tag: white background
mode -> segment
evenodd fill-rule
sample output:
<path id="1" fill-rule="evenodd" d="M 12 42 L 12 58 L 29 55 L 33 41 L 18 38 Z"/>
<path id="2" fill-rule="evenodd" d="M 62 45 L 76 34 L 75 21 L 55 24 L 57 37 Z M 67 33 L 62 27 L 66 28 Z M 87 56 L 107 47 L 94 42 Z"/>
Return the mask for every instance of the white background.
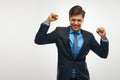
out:
<path id="1" fill-rule="evenodd" d="M 119 6 L 120 1 L 118 0 L 0 0 L 0 80 L 56 80 L 57 70 L 57 50 L 55 44 L 43 45 L 38 45 L 34 44 L 34 39 L 37 32 L 41 23 L 45 20 L 51 12 L 55 12 L 59 15 L 59 19 L 57 21 L 52 23 L 49 32 L 53 31 L 57 26 L 67 26 L 69 25 L 68 12 L 71 7 L 75 5 L 81 5 L 86 12 L 86 14 L 84 22 L 82 26 L 82 28 L 92 32 L 99 43 L 100 38 L 96 33 L 96 28 L 102 26 L 106 28 L 108 38 L 110 43 L 109 46 L 109 55 L 107 59 L 103 59 L 99 57 L 91 51 L 90 52 L 87 57 L 88 68 L 90 73 L 91 80 L 120 80 L 120 64 L 119 60 L 120 56 L 120 46 L 119 48 L 120 42 L 120 33 L 119 29 L 120 25 L 120 4 Z"/>

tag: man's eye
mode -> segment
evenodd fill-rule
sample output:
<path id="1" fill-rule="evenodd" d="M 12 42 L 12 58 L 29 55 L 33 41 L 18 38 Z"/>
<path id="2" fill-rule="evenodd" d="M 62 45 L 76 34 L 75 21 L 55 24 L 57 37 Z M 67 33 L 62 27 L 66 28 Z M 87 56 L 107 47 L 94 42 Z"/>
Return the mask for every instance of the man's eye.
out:
<path id="1" fill-rule="evenodd" d="M 80 22 L 82 21 L 80 20 L 76 20 Z"/>
<path id="2" fill-rule="evenodd" d="M 75 19 L 72 19 L 72 21 L 75 21 Z"/>

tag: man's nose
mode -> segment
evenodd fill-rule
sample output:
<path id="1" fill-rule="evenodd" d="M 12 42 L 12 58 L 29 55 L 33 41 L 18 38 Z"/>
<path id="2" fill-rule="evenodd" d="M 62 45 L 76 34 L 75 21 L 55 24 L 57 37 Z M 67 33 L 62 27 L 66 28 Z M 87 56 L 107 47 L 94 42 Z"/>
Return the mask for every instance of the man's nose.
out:
<path id="1" fill-rule="evenodd" d="M 77 25 L 78 23 L 77 19 L 74 23 L 75 24 Z"/>

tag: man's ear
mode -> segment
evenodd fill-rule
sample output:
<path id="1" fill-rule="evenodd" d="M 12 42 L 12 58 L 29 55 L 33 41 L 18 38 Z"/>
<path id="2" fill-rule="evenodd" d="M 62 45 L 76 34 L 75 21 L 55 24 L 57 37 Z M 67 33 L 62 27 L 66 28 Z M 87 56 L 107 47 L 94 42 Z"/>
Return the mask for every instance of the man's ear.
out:
<path id="1" fill-rule="evenodd" d="M 69 17 L 69 23 L 70 21 L 70 15 Z"/>
<path id="2" fill-rule="evenodd" d="M 84 22 L 84 18 L 83 17 L 82 22 Z"/>
<path id="3" fill-rule="evenodd" d="M 69 17 L 69 22 L 70 20 L 70 15 Z"/>

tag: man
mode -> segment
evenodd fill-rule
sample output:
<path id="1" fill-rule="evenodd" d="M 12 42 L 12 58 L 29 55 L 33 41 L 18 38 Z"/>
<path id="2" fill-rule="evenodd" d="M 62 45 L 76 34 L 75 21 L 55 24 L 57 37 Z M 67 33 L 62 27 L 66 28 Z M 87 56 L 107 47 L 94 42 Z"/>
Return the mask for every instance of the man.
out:
<path id="1" fill-rule="evenodd" d="M 106 37 L 106 32 L 104 28 L 103 27 L 97 28 L 96 32 L 97 32 L 99 36 L 100 34 L 101 40 L 99 45 L 97 41 L 96 41 L 92 33 L 89 32 L 82 29 L 81 28 L 82 24 L 84 20 L 85 12 L 82 8 L 81 6 L 77 5 L 71 8 L 69 12 L 69 18 L 70 26 L 66 27 L 58 27 L 52 32 L 48 34 L 47 33 L 48 30 L 50 26 L 50 23 L 57 20 L 58 19 L 58 15 L 54 13 L 51 13 L 45 22 L 42 23 L 38 32 L 36 35 L 35 39 L 35 43 L 37 44 L 41 44 L 56 43 L 56 44 L 58 51 L 58 67 L 57 76 L 57 80 L 90 80 L 86 62 L 86 55 L 88 54 L 89 50 L 91 50 L 97 54 L 99 56 L 103 58 L 106 58 L 108 55 L 108 41 Z"/>

